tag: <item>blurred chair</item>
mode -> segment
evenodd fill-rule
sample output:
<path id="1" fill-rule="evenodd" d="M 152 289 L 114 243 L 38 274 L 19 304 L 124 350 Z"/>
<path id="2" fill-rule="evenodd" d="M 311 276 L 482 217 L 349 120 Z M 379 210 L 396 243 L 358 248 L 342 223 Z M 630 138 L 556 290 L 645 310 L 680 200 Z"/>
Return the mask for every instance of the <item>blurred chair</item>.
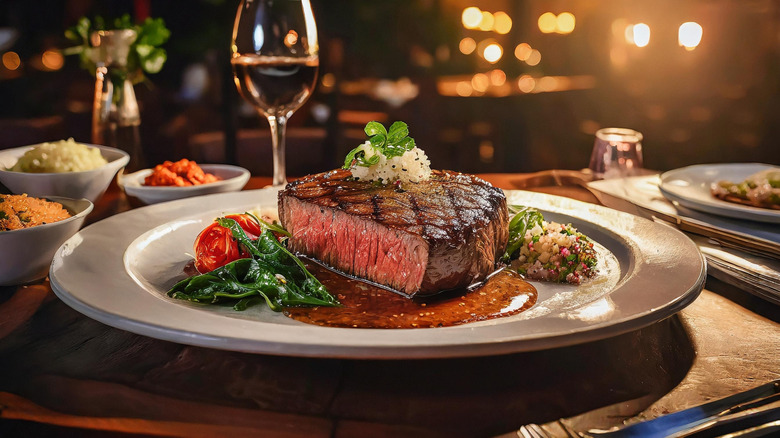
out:
<path id="1" fill-rule="evenodd" d="M 28 119 L 0 119 L 0 149 L 4 149 L 60 140 L 64 138 L 67 132 L 63 117 L 58 116 L 47 117 Z"/>
<path id="2" fill-rule="evenodd" d="M 322 128 L 296 127 L 288 127 L 286 141 L 286 161 L 287 175 L 293 177 L 329 170 L 327 163 L 331 161 L 325 155 L 326 130 Z M 254 175 L 260 175 L 271 176 L 273 171 L 271 138 L 270 129 L 253 129 L 251 130 L 239 130 L 237 134 L 237 165 L 246 168 Z M 200 163 L 221 163 L 226 162 L 224 133 L 220 131 L 196 134 L 189 138 L 188 147 L 188 158 Z"/>

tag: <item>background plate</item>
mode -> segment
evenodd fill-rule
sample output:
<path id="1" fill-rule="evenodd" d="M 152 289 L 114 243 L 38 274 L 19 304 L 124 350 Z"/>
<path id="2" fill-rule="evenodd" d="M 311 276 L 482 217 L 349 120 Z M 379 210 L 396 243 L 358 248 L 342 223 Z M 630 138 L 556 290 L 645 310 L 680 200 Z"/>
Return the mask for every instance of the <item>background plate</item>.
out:
<path id="1" fill-rule="evenodd" d="M 713 196 L 710 191 L 711 184 L 723 180 L 727 180 L 737 183 L 743 181 L 749 176 L 760 171 L 774 167 L 766 164 L 752 163 L 732 163 L 728 164 L 717 164 L 695 165 L 673 170 L 662 174 L 660 178 L 659 189 L 664 196 L 671 201 L 676 202 L 686 207 L 696 210 L 727 217 L 774 223 L 780 223 L 780 210 L 755 207 L 724 201 Z"/>
<path id="2" fill-rule="evenodd" d="M 678 231 L 629 214 L 552 195 L 519 191 L 506 191 L 509 203 L 535 206 L 544 211 L 546 219 L 571 223 L 598 242 L 606 264 L 604 274 L 587 286 L 560 285 L 535 282 L 540 298 L 534 308 L 515 316 L 451 327 L 395 330 L 331 328 L 304 324 L 259 306 L 237 313 L 228 306 L 211 306 L 170 299 L 164 292 L 182 276 L 182 267 L 191 259 L 192 243 L 200 230 L 222 213 L 241 212 L 254 208 L 276 208 L 276 192 L 273 188 L 184 199 L 137 209 L 108 218 L 83 229 L 59 248 L 50 270 L 51 289 L 68 305 L 90 317 L 114 327 L 165 340 L 220 349 L 280 355 L 371 359 L 432 358 L 492 355 L 557 347 L 604 338 L 637 329 L 672 315 L 694 300 L 701 290 L 706 276 L 704 261 L 694 244 Z"/>

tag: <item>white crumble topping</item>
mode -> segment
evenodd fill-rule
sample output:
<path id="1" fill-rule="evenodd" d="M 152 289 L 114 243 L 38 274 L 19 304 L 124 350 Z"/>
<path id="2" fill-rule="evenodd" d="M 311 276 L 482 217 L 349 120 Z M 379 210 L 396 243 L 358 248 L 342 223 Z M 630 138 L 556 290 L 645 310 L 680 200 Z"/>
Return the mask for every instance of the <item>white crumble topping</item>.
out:
<path id="1" fill-rule="evenodd" d="M 424 151 L 416 147 L 406 152 L 401 156 L 388 158 L 371 146 L 370 142 L 367 141 L 358 147 L 364 152 L 366 160 L 378 154 L 379 158 L 378 163 L 369 167 L 354 165 L 350 168 L 353 177 L 360 180 L 379 181 L 384 184 L 391 183 L 398 181 L 405 182 L 421 182 L 429 179 L 431 175 L 430 161 Z"/>

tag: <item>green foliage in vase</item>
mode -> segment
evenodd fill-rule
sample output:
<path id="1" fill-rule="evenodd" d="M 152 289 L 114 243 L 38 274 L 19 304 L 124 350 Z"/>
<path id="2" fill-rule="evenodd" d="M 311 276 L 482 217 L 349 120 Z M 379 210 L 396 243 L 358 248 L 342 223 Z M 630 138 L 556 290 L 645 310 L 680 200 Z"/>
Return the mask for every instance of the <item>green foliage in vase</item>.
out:
<path id="1" fill-rule="evenodd" d="M 148 18 L 141 24 L 134 24 L 129 15 L 127 14 L 108 23 L 101 17 L 97 17 L 92 21 L 86 17 L 81 17 L 76 25 L 66 30 L 65 35 L 68 39 L 78 44 L 63 51 L 67 55 L 75 54 L 79 55 L 82 67 L 94 74 L 96 68 L 97 60 L 97 48 L 92 45 L 90 37 L 93 32 L 103 30 L 114 30 L 131 29 L 136 32 L 137 38 L 131 45 L 127 63 L 128 78 L 134 83 L 142 82 L 145 78 L 145 74 L 153 74 L 159 72 L 167 59 L 167 53 L 161 46 L 170 38 L 170 30 L 166 27 L 163 18 Z"/>

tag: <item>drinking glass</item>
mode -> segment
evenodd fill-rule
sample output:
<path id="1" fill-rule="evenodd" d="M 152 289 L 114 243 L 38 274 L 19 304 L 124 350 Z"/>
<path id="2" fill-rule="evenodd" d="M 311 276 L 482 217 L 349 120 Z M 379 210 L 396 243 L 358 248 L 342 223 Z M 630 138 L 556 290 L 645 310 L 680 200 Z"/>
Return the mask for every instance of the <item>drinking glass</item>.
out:
<path id="1" fill-rule="evenodd" d="M 231 46 L 231 60 L 235 83 L 241 96 L 258 109 L 259 113 L 267 119 L 271 130 L 273 153 L 273 187 L 280 187 L 286 183 L 285 159 L 285 141 L 286 123 L 292 115 L 312 94 L 317 78 L 319 62 L 316 24 L 309 0 L 242 0 L 236 15 Z"/>
<path id="2" fill-rule="evenodd" d="M 637 175 L 643 166 L 642 143 L 643 135 L 639 132 L 631 129 L 621 128 L 604 128 L 597 131 L 589 167 L 593 173 L 595 179 L 605 179 Z"/>

